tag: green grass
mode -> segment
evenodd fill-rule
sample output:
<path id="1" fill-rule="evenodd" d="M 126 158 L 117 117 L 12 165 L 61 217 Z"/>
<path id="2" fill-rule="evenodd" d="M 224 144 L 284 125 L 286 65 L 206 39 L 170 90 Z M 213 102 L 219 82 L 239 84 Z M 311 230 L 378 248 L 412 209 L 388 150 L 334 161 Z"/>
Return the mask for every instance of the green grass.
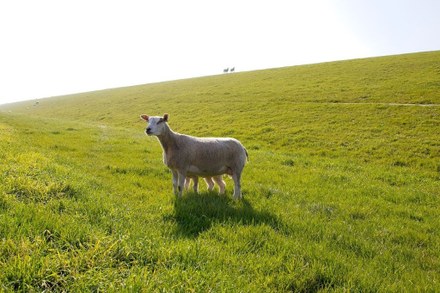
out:
<path id="1" fill-rule="evenodd" d="M 274 69 L 168 82 L 95 92 L 0 106 L 0 291 L 154 291 L 275 292 L 346 291 L 436 291 L 440 282 L 440 64 L 440 52 L 423 53 Z M 207 192 L 204 185 L 199 195 L 188 191 L 180 200 L 172 194 L 171 174 L 162 162 L 161 148 L 156 139 L 146 136 L 139 114 L 159 115 L 170 112 L 170 127 L 176 131 L 201 136 L 234 136 L 247 147 L 250 157 L 242 178 L 244 201 L 232 200 L 233 182 L 229 178 L 226 197 Z"/>

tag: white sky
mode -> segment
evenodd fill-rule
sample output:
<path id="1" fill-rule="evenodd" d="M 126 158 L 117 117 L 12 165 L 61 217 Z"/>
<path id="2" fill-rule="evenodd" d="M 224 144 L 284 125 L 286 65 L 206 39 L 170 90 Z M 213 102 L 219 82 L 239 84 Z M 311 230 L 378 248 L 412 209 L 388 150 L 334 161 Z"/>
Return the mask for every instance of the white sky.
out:
<path id="1" fill-rule="evenodd" d="M 440 50 L 440 1 L 434 0 L 251 0 L 118 0 L 0 0 L 0 103 L 124 86 L 199 76 L 221 74 L 224 68 L 235 67 L 237 71 L 243 71 L 310 63 L 421 51 Z"/>

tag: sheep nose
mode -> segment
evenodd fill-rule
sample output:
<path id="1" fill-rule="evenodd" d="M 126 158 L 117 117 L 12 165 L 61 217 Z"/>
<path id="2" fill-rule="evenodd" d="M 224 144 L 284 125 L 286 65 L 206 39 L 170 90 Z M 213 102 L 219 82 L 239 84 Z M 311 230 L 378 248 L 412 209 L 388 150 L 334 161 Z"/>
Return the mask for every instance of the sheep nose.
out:
<path id="1" fill-rule="evenodd" d="M 146 131 L 148 135 L 151 131 L 151 128 L 147 128 Z"/>

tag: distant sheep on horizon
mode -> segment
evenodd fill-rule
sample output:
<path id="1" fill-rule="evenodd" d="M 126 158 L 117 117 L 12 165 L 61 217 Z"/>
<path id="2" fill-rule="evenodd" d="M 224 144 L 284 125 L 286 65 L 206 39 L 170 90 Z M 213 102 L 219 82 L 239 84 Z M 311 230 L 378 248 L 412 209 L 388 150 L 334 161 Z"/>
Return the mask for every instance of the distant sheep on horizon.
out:
<path id="1" fill-rule="evenodd" d="M 229 68 L 230 67 L 226 68 L 223 70 L 223 73 L 228 73 L 228 72 L 232 73 L 235 72 L 235 67 Z"/>

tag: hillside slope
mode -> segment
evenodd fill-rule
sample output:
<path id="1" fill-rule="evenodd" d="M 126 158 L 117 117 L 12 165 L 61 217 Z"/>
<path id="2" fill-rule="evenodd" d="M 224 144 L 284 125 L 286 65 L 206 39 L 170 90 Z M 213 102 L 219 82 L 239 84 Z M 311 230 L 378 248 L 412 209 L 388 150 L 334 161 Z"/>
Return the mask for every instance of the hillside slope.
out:
<path id="1" fill-rule="evenodd" d="M 171 113 L 176 112 L 183 117 L 192 115 L 198 107 L 211 108 L 210 113 L 217 117 L 228 113 L 231 106 L 244 106 L 239 103 L 255 103 L 257 109 L 265 114 L 272 110 L 268 105 L 283 103 L 341 103 L 391 103 L 414 104 L 439 104 L 440 51 L 432 52 L 343 61 L 230 74 L 127 87 L 46 99 L 41 99 L 38 105 L 33 101 L 1 106 L 2 111 L 9 110 L 47 117 L 64 117 L 70 120 L 102 121 L 107 119 L 109 123 L 122 124 L 117 118 L 129 120 L 133 112 L 146 111 L 160 112 L 167 111 Z"/>
<path id="2" fill-rule="evenodd" d="M 312 292 L 320 290 L 337 291 L 436 291 L 440 280 L 440 134 L 440 52 L 423 53 L 308 65 L 166 82 L 93 92 L 0 106 L 0 291 L 141 291 Z M 233 201 L 231 180 L 227 178 L 227 196 L 207 192 L 203 185 L 200 195 L 187 191 L 180 200 L 172 194 L 170 171 L 162 164 L 162 151 L 157 140 L 144 134 L 145 123 L 139 119 L 139 114 L 159 115 L 170 113 L 170 127 L 176 131 L 201 136 L 231 136 L 240 139 L 248 150 L 250 159 L 244 170 L 242 182 L 244 201 Z"/>
<path id="3" fill-rule="evenodd" d="M 429 134 L 422 134 L 435 130 L 440 99 L 440 51 L 432 52 L 335 62 L 215 76 L 135 86 L 32 101 L 2 106 L 1 111 L 36 117 L 50 118 L 66 121 L 90 123 L 103 126 L 113 126 L 140 131 L 143 126 L 138 114 L 160 115 L 166 112 L 170 114 L 170 125 L 175 131 L 201 136 L 234 136 L 247 142 L 248 146 L 257 148 L 261 146 L 279 149 L 288 152 L 311 147 L 310 152 L 353 151 L 352 155 L 366 155 L 373 158 L 382 154 L 371 154 L 371 148 L 375 149 L 383 144 L 392 145 L 395 138 L 384 130 L 408 132 L 405 151 L 410 153 L 409 158 L 425 147 L 420 144 L 420 137 L 424 137 L 429 149 Z M 417 104 L 429 106 L 425 108 L 413 106 L 402 108 L 399 104 Z M 363 144 L 363 139 L 370 143 Z"/>

